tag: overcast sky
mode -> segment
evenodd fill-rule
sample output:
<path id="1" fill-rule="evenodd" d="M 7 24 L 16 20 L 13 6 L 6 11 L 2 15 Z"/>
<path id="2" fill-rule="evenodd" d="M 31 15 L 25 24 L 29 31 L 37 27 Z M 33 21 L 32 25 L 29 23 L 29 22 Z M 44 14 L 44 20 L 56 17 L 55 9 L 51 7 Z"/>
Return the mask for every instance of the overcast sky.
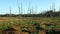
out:
<path id="1" fill-rule="evenodd" d="M 18 0 L 19 4 L 20 5 L 22 1 L 23 11 L 22 13 L 27 13 L 27 11 L 29 3 L 30 3 L 30 8 L 33 6 L 35 12 L 35 8 L 37 5 L 37 12 L 34 13 L 39 13 L 45 10 L 50 10 L 50 7 L 52 7 L 52 5 L 55 1 L 55 6 L 56 10 L 59 10 L 60 2 L 60 0 Z M 0 0 L 0 14 L 4 14 L 9 13 L 9 6 L 10 6 L 13 14 L 18 14 L 19 10 L 18 12 L 17 0 Z"/>

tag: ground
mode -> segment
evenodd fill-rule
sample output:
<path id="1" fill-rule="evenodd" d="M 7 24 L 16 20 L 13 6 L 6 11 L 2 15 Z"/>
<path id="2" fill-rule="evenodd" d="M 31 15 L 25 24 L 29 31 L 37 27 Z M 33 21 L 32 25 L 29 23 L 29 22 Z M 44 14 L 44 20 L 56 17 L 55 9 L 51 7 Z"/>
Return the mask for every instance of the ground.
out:
<path id="1" fill-rule="evenodd" d="M 44 17 L 46 18 L 36 17 L 22 17 L 24 18 L 20 17 L 21 18 L 15 17 L 0 17 L 0 31 L 2 29 L 9 28 L 6 26 L 11 26 L 15 29 L 19 31 L 20 31 L 21 28 L 19 27 L 28 27 L 32 22 L 33 21 L 34 21 L 39 24 L 41 24 L 39 25 L 43 28 L 45 28 L 45 25 L 43 24 L 50 23 L 51 23 L 55 25 L 59 24 L 60 27 L 60 18 L 59 17 L 53 18 L 48 18 Z"/>

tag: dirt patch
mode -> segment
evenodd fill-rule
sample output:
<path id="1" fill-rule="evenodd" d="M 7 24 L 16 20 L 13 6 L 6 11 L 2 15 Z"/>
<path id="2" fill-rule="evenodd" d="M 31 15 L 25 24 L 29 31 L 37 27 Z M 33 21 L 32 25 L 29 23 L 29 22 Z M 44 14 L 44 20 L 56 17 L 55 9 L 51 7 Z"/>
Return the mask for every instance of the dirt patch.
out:
<path id="1" fill-rule="evenodd" d="M 0 22 L 7 22 L 9 20 L 0 20 Z"/>

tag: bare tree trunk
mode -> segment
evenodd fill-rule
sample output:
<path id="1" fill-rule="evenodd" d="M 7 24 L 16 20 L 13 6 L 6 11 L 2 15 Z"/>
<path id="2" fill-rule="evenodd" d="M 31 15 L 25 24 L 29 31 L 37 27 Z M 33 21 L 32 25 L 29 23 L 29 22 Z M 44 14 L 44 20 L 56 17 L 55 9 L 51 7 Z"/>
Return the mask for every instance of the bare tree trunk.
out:
<path id="1" fill-rule="evenodd" d="M 30 2 L 28 8 L 27 13 L 28 15 L 32 15 L 29 13 L 31 13 L 30 6 Z M 28 17 L 28 16 L 27 15 L 27 17 Z"/>
<path id="2" fill-rule="evenodd" d="M 11 11 L 11 7 L 9 7 L 10 14 L 9 15 L 9 19 L 11 26 L 13 24 L 12 17 Z"/>
<path id="3" fill-rule="evenodd" d="M 19 20 L 21 15 L 20 14 L 20 8 L 18 0 L 17 1 L 17 2 L 19 13 Z"/>

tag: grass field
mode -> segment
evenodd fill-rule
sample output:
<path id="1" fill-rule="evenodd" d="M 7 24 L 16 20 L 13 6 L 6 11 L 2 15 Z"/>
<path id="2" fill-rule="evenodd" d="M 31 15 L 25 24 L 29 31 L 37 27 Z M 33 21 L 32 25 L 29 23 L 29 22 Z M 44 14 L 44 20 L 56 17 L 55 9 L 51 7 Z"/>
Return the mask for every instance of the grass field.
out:
<path id="1" fill-rule="evenodd" d="M 2 24 L 7 23 L 5 24 L 10 23 L 11 23 L 15 25 L 22 24 L 30 23 L 30 22 L 34 21 L 41 24 L 50 23 L 56 24 L 60 24 L 60 18 L 59 17 L 53 18 L 38 18 L 40 17 L 36 18 L 29 17 L 25 18 L 19 18 L 15 17 L 17 18 L 11 17 L 13 18 L 5 17 L 0 17 L 0 24 Z"/>
<path id="2" fill-rule="evenodd" d="M 34 27 L 33 24 L 36 22 L 37 25 L 38 23 L 41 28 L 51 30 L 51 27 L 54 27 L 52 26 L 48 27 L 44 25 L 49 23 L 50 24 L 56 25 L 56 28 L 60 28 L 60 18 L 59 17 L 53 18 L 43 18 L 37 17 L 39 18 L 34 17 L 36 18 L 32 17 L 26 17 L 22 18 L 21 16 L 21 18 L 15 17 L 10 17 L 12 18 L 6 17 L 0 17 L 0 30 L 5 29 L 9 29 L 7 28 L 12 27 L 16 29 L 17 30 L 24 30 L 22 29 L 28 30 L 25 28 L 20 29 L 20 27 L 29 27 L 30 25 Z M 32 30 L 35 28 L 31 29 Z M 36 25 L 35 24 L 35 26 L 36 26 Z"/>

